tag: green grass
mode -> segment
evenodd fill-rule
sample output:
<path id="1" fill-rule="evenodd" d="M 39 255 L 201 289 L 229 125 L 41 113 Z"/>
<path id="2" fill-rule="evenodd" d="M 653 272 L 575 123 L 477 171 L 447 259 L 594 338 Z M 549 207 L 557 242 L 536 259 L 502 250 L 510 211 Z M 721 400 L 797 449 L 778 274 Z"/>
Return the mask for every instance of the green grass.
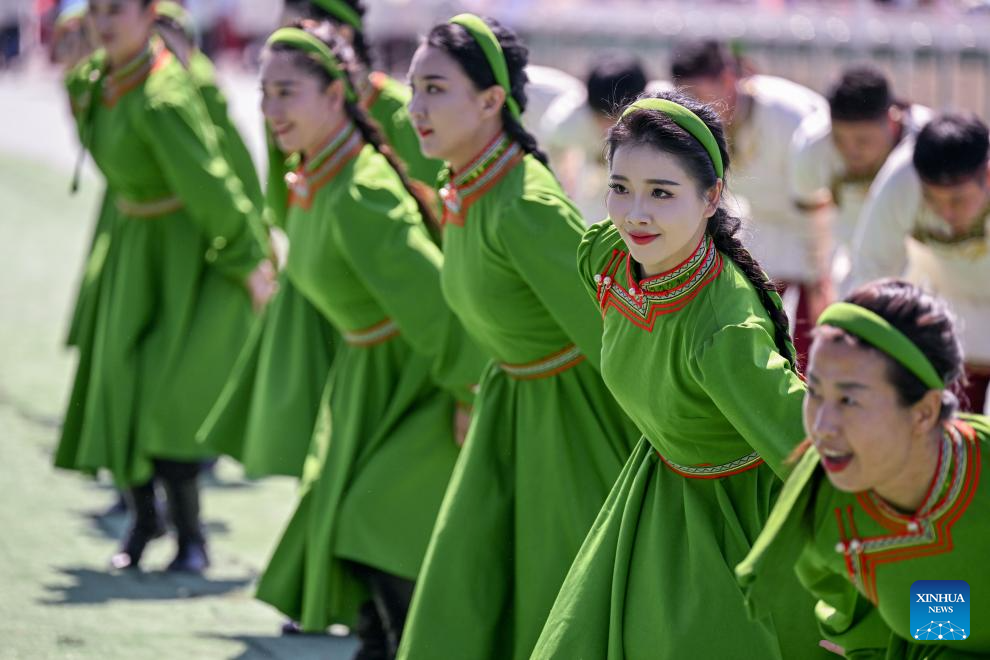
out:
<path id="1" fill-rule="evenodd" d="M 63 344 L 68 314 L 75 292 L 103 184 L 86 178 L 78 195 L 68 195 L 69 174 L 33 162 L 0 156 L 0 262 L 5 267 L 0 280 L 0 631 L 0 658 L 200 659 L 207 658 L 350 658 L 354 641 L 325 638 L 280 638 L 281 615 L 252 598 L 253 584 L 292 509 L 296 483 L 283 478 L 254 483 L 243 482 L 236 464 L 220 462 L 218 483 L 205 489 L 204 511 L 214 565 L 204 578 L 171 576 L 160 571 L 175 550 L 170 538 L 153 542 L 145 559 L 145 573 L 110 573 L 105 567 L 126 521 L 98 515 L 116 498 L 109 486 L 74 473 L 53 470 L 50 462 L 76 358 Z"/>

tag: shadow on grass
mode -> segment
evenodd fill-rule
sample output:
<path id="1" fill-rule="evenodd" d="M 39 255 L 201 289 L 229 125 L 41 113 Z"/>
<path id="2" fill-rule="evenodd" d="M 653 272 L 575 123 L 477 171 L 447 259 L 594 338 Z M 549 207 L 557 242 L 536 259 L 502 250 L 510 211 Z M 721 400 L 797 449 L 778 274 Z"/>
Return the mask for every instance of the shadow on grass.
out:
<path id="1" fill-rule="evenodd" d="M 327 635 L 307 635 L 275 635 L 271 636 L 251 635 L 210 635 L 209 638 L 242 642 L 246 647 L 243 652 L 235 656 L 231 656 L 230 660 L 290 659 L 295 660 L 351 660 L 359 645 L 354 637 L 338 637 Z"/>
<path id="2" fill-rule="evenodd" d="M 40 604 L 49 605 L 100 604 L 121 600 L 174 600 L 222 595 L 244 589 L 253 581 L 251 577 L 227 580 L 212 580 L 198 575 L 161 572 L 145 572 L 134 570 L 114 572 L 78 567 L 57 569 L 63 578 L 58 584 L 46 585 L 47 595 L 39 600 Z"/>

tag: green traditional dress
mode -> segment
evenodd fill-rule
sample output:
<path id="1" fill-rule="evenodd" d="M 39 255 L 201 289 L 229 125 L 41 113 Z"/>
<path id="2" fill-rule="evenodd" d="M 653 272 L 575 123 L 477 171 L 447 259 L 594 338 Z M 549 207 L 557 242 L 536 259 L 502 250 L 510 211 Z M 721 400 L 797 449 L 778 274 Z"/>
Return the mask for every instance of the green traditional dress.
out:
<path id="1" fill-rule="evenodd" d="M 533 658 L 587 659 L 694 658 L 811 658 L 820 652 L 813 619 L 800 609 L 810 602 L 795 580 L 777 585 L 772 621 L 750 622 L 732 571 L 761 531 L 780 488 L 784 460 L 803 437 L 801 413 L 804 384 L 774 344 L 774 328 L 752 284 L 733 262 L 717 251 L 707 234 L 690 257 L 670 271 L 642 279 L 616 228 L 607 220 L 588 229 L 578 254 L 580 277 L 596 299 L 604 318 L 602 365 L 605 382 L 645 433 L 608 497 L 564 583 L 535 650 Z"/>
<path id="2" fill-rule="evenodd" d="M 357 608 L 365 598 L 362 585 L 348 571 L 344 560 L 351 560 L 415 581 L 440 503 L 458 453 L 452 430 L 456 399 L 467 401 L 484 365 L 480 353 L 468 341 L 443 300 L 440 285 L 441 253 L 427 235 L 414 201 L 384 157 L 364 143 L 349 121 L 294 177 L 287 223 L 290 248 L 286 271 L 291 282 L 340 331 L 343 341 L 335 357 L 303 475 L 300 501 L 259 584 L 257 596 L 299 622 L 306 631 L 321 631 L 334 622 L 354 624 Z"/>
<path id="3" fill-rule="evenodd" d="M 56 466 L 87 471 L 108 468 L 120 486 L 145 483 L 152 475 L 152 457 L 195 462 L 209 455 L 193 438 L 231 367 L 253 318 L 244 280 L 264 256 L 259 214 L 221 153 L 215 131 L 197 87 L 183 66 L 156 40 L 124 66 L 108 73 L 105 53 L 97 52 L 69 83 L 81 138 L 114 191 L 115 221 L 96 299 L 91 350 L 82 350 L 55 462 Z"/>
<path id="4" fill-rule="evenodd" d="M 223 393 L 199 436 L 210 446 L 241 461 L 250 477 L 277 474 L 300 476 L 314 428 L 320 396 L 334 355 L 334 346 L 340 341 L 333 327 L 296 288 L 293 280 L 282 273 L 279 282 L 279 291 L 254 330 Z M 421 155 L 417 136 L 405 109 L 410 93 L 404 85 L 377 71 L 370 76 L 372 92 L 361 104 L 382 128 L 384 137 L 407 167 L 411 177 L 432 189 L 441 163 Z M 269 135 L 268 211 L 273 222 L 284 228 L 288 189 L 285 182 L 286 171 L 297 164 L 297 157 L 286 159 Z"/>
<path id="5" fill-rule="evenodd" d="M 406 626 L 399 656 L 411 660 L 460 658 L 527 659 L 571 562 L 639 434 L 607 390 L 597 369 L 602 321 L 585 298 L 575 272 L 574 257 L 584 223 L 548 169 L 502 134 L 440 192 L 445 201 L 443 286 L 447 299 L 469 332 L 494 360 L 482 379 L 469 435 L 443 504 Z"/>
<path id="6" fill-rule="evenodd" d="M 990 593 L 990 575 L 985 566 L 990 546 L 990 491 L 979 482 L 990 438 L 990 420 L 983 416 L 963 415 L 945 426 L 936 471 L 924 502 L 913 516 L 897 511 L 873 492 L 845 493 L 833 487 L 820 467 L 818 451 L 809 448 L 789 478 L 770 519 L 752 551 L 736 570 L 754 614 L 759 614 L 782 575 L 796 571 L 801 582 L 819 601 L 815 609 L 823 634 L 844 649 L 850 658 L 927 659 L 973 658 L 990 656 L 990 604 L 984 594 Z M 911 585 L 918 580 L 964 580 L 970 585 L 970 630 L 938 624 L 951 622 L 951 614 L 932 614 L 921 628 L 911 627 Z"/>

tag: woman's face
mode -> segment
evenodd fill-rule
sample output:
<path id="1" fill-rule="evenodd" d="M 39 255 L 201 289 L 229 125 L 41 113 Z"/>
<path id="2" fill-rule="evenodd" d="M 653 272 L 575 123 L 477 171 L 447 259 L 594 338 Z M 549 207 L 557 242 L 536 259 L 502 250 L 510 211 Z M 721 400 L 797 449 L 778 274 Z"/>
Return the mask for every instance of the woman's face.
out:
<path id="1" fill-rule="evenodd" d="M 143 49 L 150 38 L 155 15 L 152 3 L 145 3 L 140 0 L 90 0 L 89 5 L 89 15 L 97 38 L 106 51 L 111 63 L 119 64 Z"/>
<path id="2" fill-rule="evenodd" d="M 721 180 L 710 191 L 700 191 L 676 157 L 647 145 L 627 145 L 618 147 L 613 154 L 610 165 L 609 190 L 606 197 L 606 205 L 609 215 L 635 260 L 641 264 L 646 275 L 655 275 L 671 269 L 689 257 L 698 245 L 705 230 L 707 219 L 716 211 L 721 191 Z"/>
<path id="3" fill-rule="evenodd" d="M 806 431 L 821 455 L 821 461 L 832 484 L 841 491 L 852 492 L 874 490 L 881 493 L 903 491 L 901 481 L 916 474 L 918 466 L 912 465 L 918 439 L 918 406 L 904 406 L 889 379 L 887 359 L 876 351 L 839 340 L 818 337 L 813 341 L 807 374 L 808 388 L 804 402 L 804 422 Z"/>
<path id="4" fill-rule="evenodd" d="M 479 92 L 457 62 L 442 50 L 423 44 L 415 53 L 410 66 L 409 79 L 413 94 L 408 109 L 419 138 L 421 150 L 427 156 L 448 161 L 455 165 L 468 163 L 485 146 L 484 142 L 479 145 L 479 135 L 482 142 L 490 132 L 491 121 L 500 121 L 501 107 L 505 99 L 503 89 L 497 86 Z"/>
<path id="5" fill-rule="evenodd" d="M 324 79 L 300 67 L 292 51 L 269 51 L 264 52 L 261 65 L 262 111 L 280 149 L 287 153 L 301 152 L 305 155 L 312 155 L 312 150 L 319 148 L 344 119 L 342 81 L 337 81 L 326 87 Z"/>

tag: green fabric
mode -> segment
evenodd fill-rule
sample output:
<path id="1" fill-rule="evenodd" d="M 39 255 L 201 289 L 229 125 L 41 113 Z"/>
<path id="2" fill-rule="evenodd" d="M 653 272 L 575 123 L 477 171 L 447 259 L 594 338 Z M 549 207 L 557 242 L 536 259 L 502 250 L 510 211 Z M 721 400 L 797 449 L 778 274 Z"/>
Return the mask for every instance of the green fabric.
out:
<path id="1" fill-rule="evenodd" d="M 65 345 L 78 347 L 87 343 L 80 335 L 90 336 L 95 325 L 96 304 L 101 278 L 100 278 L 110 245 L 111 231 L 114 220 L 113 216 L 116 212 L 111 191 L 108 187 L 104 192 L 90 242 L 88 253 L 70 317 L 70 321 Z"/>
<path id="2" fill-rule="evenodd" d="M 444 302 L 440 289 L 441 254 L 427 235 L 412 199 L 384 158 L 368 145 L 316 194 L 309 209 L 291 206 L 288 218 L 290 249 L 286 271 L 292 284 L 342 333 L 369 328 L 388 318 L 398 324 L 399 336 L 370 346 L 339 344 L 324 393 L 318 423 L 305 464 L 299 502 L 258 585 L 257 597 L 300 622 L 305 630 L 321 631 L 333 621 L 354 625 L 356 610 L 364 596 L 359 583 L 348 572 L 344 560 L 353 560 L 408 579 L 416 579 L 432 526 L 458 452 L 452 436 L 456 397 L 470 399 L 469 389 L 478 379 L 483 363 L 480 352 L 472 346 Z"/>
<path id="3" fill-rule="evenodd" d="M 346 100 L 353 103 L 357 101 L 357 97 L 348 77 L 344 74 L 339 62 L 327 44 L 315 36 L 302 29 L 293 27 L 284 27 L 277 30 L 269 36 L 266 42 L 266 46 L 281 44 L 289 46 L 296 50 L 302 51 L 317 56 L 325 69 L 332 79 L 342 81 L 344 87 Z"/>
<path id="4" fill-rule="evenodd" d="M 932 389 L 945 389 L 944 382 L 923 352 L 905 335 L 881 316 L 861 306 L 845 302 L 836 302 L 825 309 L 817 321 L 817 325 L 829 325 L 843 330 L 865 341 L 877 349 L 893 358 L 917 377 L 927 386 Z"/>
<path id="5" fill-rule="evenodd" d="M 218 453 L 229 455 L 243 464 L 246 475 L 253 478 L 274 475 L 300 477 L 316 422 L 321 395 L 326 382 L 339 336 L 333 327 L 296 288 L 284 272 L 279 275 L 279 290 L 256 323 L 216 404 L 199 431 L 198 438 Z"/>
<path id="6" fill-rule="evenodd" d="M 263 256 L 257 211 L 220 151 L 215 131 L 195 84 L 181 64 L 165 52 L 146 79 L 110 106 L 100 102 L 103 54 L 96 54 L 69 85 L 81 132 L 115 196 L 138 202 L 177 196 L 184 203 L 180 209 L 151 218 L 134 218 L 115 212 L 111 244 L 100 276 L 91 343 L 81 353 L 55 462 L 56 466 L 87 471 L 108 468 L 119 485 L 145 482 L 151 475 L 151 457 L 195 461 L 209 455 L 193 436 L 219 392 L 246 335 L 252 316 L 244 279 Z"/>
<path id="7" fill-rule="evenodd" d="M 718 178 L 723 178 L 724 168 L 720 150 L 717 142 L 708 126 L 691 110 L 673 101 L 659 98 L 647 98 L 637 100 L 628 106 L 622 113 L 622 118 L 638 110 L 655 110 L 667 115 L 679 126 L 685 130 L 704 146 L 709 155 Z"/>
<path id="8" fill-rule="evenodd" d="M 225 96 L 217 84 L 215 67 L 210 59 L 200 50 L 194 49 L 190 57 L 188 69 L 202 97 L 216 133 L 220 149 L 243 187 L 245 193 L 257 208 L 262 208 L 264 198 L 255 166 L 248 149 L 238 129 L 229 115 Z"/>
<path id="9" fill-rule="evenodd" d="M 506 98 L 505 102 L 514 118 L 521 124 L 522 113 L 518 103 L 512 96 L 511 83 L 508 72 L 507 62 L 500 43 L 491 29 L 484 20 L 477 16 L 469 13 L 462 13 L 450 19 L 448 23 L 460 25 L 469 33 L 481 49 L 498 85 L 503 88 Z"/>
<path id="10" fill-rule="evenodd" d="M 438 518 L 405 628 L 399 657 L 411 660 L 457 658 L 527 659 L 563 578 L 638 434 L 606 389 L 597 370 L 601 330 L 600 317 L 583 296 L 573 260 L 584 223 L 549 171 L 533 157 L 528 155 L 469 208 L 463 226 L 445 225 L 443 292 L 471 335 L 495 361 L 522 365 L 551 355 L 575 343 L 588 359 L 557 375 L 531 380 L 514 380 L 494 363 L 481 381 L 471 428 Z"/>
<path id="11" fill-rule="evenodd" d="M 624 264 L 616 275 L 618 287 L 657 294 L 650 331 L 635 324 L 616 307 L 606 306 L 601 367 L 606 383 L 645 435 L 622 471 L 567 576 L 532 658 L 809 658 L 821 655 L 809 600 L 793 577 L 776 586 L 771 618 L 750 622 L 732 572 L 756 539 L 781 488 L 785 459 L 802 437 L 801 406 L 804 386 L 774 345 L 774 328 L 749 280 L 724 256 L 719 273 L 717 255 L 707 238 L 686 268 L 642 281 L 630 280 Z M 602 274 L 615 253 L 627 251 L 615 227 L 607 220 L 588 229 L 578 253 L 580 278 L 597 302 L 595 276 Z M 688 472 L 731 463 L 756 451 L 766 462 L 722 478 L 690 478 L 665 465 L 659 455 Z"/>
<path id="12" fill-rule="evenodd" d="M 860 539 L 895 539 L 905 523 L 891 527 L 895 520 L 864 506 L 874 501 L 869 494 L 844 493 L 832 487 L 820 465 L 816 449 L 809 448 L 788 481 L 775 510 L 748 558 L 737 567 L 737 575 L 752 611 L 758 615 L 783 571 L 792 567 L 807 590 L 819 601 L 814 609 L 824 636 L 847 650 L 847 658 L 961 658 L 984 657 L 990 653 L 990 634 L 980 624 L 990 619 L 990 604 L 975 596 L 990 589 L 988 574 L 981 568 L 988 549 L 989 492 L 978 483 L 990 440 L 990 420 L 983 416 L 961 414 L 960 419 L 976 431 L 977 438 L 965 458 L 972 473 L 973 491 L 961 488 L 956 503 L 973 497 L 961 510 L 945 537 L 937 542 L 946 552 L 926 552 L 930 544 L 915 546 L 903 543 L 886 546 L 903 548 L 899 560 L 875 564 L 876 605 L 849 579 L 844 554 L 836 551 L 838 543 L 848 539 L 850 516 Z M 910 623 L 910 587 L 915 580 L 958 579 L 968 581 L 972 594 L 969 638 L 948 643 L 913 641 Z M 953 492 L 954 480 L 947 480 L 941 490 L 942 495 Z M 845 532 L 840 533 L 837 520 L 844 513 Z M 948 526 L 943 518 L 935 524 L 943 533 Z M 951 475 L 957 462 L 946 460 Z M 873 548 L 863 550 L 869 558 Z"/>

